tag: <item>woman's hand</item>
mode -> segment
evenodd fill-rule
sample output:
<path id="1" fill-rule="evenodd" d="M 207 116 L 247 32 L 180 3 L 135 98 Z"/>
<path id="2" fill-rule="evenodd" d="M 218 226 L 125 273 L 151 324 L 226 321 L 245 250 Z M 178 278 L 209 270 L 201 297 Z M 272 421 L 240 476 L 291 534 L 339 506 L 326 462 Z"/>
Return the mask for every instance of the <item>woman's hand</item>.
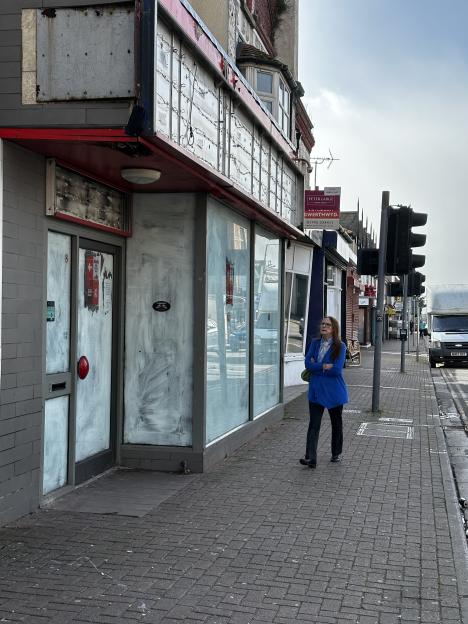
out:
<path id="1" fill-rule="evenodd" d="M 325 363 L 327 364 L 323 364 L 323 370 L 330 370 L 333 366 L 333 364 L 329 363 Z"/>

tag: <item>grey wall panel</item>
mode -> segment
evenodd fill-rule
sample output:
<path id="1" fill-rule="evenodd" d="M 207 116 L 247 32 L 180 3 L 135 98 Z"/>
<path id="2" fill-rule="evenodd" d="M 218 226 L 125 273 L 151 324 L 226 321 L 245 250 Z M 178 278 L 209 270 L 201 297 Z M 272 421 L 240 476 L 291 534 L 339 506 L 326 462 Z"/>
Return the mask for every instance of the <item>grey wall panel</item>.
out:
<path id="1" fill-rule="evenodd" d="M 1 31 L 0 47 L 13 46 L 21 46 L 21 31 L 16 29 L 14 30 L 10 30 L 6 31 L 6 30 Z M 0 8 L 0 17 L 1 15 L 1 6 Z"/>
<path id="2" fill-rule="evenodd" d="M 21 50 L 20 46 L 14 45 L 7 45 L 9 46 L 3 45 L 5 46 L 0 46 L 0 62 L 10 62 L 12 61 L 16 63 L 21 60 Z M 0 30 L 0 37 L 2 33 Z"/>
<path id="3" fill-rule="evenodd" d="M 4 142 L 3 285 L 3 298 L 4 328 L 2 332 L 2 371 L 0 405 L 0 491 L 2 498 L 0 513 L 0 525 L 35 509 L 39 499 L 39 474 L 42 440 L 42 377 L 43 285 L 45 241 L 44 191 L 45 167 L 43 158 L 9 143 Z"/>
<path id="4" fill-rule="evenodd" d="M 128 105 L 124 105 L 119 108 L 108 108 L 104 109 L 101 107 L 92 108 L 88 107 L 85 112 L 86 125 L 97 126 L 125 126 L 127 123 L 130 115 L 130 111 Z"/>

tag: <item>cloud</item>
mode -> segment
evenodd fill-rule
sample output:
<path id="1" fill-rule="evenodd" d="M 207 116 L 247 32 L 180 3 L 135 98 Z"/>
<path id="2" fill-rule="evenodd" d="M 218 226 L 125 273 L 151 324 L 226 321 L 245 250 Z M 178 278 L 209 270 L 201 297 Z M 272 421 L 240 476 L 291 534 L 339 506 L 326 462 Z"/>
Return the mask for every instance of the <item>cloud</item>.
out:
<path id="1" fill-rule="evenodd" d="M 316 142 L 312 157 L 328 156 L 329 148 L 337 159 L 328 169 L 326 163 L 318 166 L 316 183 L 320 186 L 342 186 L 342 210 L 356 210 L 357 198 L 374 225 L 375 230 L 379 230 L 381 196 L 383 190 L 389 190 L 391 203 L 411 204 L 417 212 L 428 212 L 428 224 L 422 231 L 427 232 L 427 246 L 421 251 L 428 257 L 424 270 L 430 283 L 466 281 L 465 239 L 468 228 L 468 217 L 466 212 L 465 185 L 467 170 L 465 153 L 468 142 L 468 125 L 465 119 L 468 108 L 468 89 L 459 85 L 453 90 L 440 82 L 437 87 L 429 90 L 424 86 L 415 84 L 412 90 L 407 89 L 401 97 L 380 100 L 379 104 L 362 100 L 355 94 L 351 97 L 346 97 L 325 86 L 319 87 L 315 93 L 304 98 L 313 122 Z"/>
<path id="2" fill-rule="evenodd" d="M 353 110 L 349 101 L 346 97 L 329 89 L 322 88 L 316 96 L 307 96 L 303 98 L 304 104 L 309 111 L 319 110 L 328 112 L 332 115 L 339 119 L 345 119 L 356 115 L 356 111 Z"/>

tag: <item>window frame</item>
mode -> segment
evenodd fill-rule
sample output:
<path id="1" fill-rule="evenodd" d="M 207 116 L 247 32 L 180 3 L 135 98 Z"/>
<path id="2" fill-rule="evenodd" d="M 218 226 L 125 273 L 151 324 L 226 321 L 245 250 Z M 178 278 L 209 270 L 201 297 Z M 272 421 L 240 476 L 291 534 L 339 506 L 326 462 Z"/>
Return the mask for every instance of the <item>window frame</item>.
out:
<path id="1" fill-rule="evenodd" d="M 289 140 L 291 140 L 291 127 L 292 111 L 291 92 L 280 71 L 273 69 L 267 69 L 262 66 L 253 66 L 254 73 L 252 82 L 254 86 L 255 91 L 267 110 L 277 123 L 282 134 Z M 258 89 L 258 73 L 268 74 L 272 76 L 272 92 L 270 93 Z M 269 109 L 269 104 L 271 107 L 271 112 Z"/>
<path id="2" fill-rule="evenodd" d="M 304 328 L 302 336 L 302 349 L 300 352 L 296 351 L 288 351 L 288 343 L 290 331 L 291 307 L 295 280 L 295 276 L 302 276 L 307 280 L 306 291 L 308 293 L 310 289 L 310 285 L 311 275 L 302 271 L 292 270 L 289 269 L 284 271 L 284 327 L 284 355 L 285 359 L 293 359 L 302 358 L 305 353 L 305 342 L 306 334 L 305 327 L 307 322 L 308 312 L 308 297 L 306 297 L 304 315 Z M 287 291 L 288 281 L 290 281 L 289 286 L 289 294 Z M 288 273 L 292 277 L 288 279 Z"/>

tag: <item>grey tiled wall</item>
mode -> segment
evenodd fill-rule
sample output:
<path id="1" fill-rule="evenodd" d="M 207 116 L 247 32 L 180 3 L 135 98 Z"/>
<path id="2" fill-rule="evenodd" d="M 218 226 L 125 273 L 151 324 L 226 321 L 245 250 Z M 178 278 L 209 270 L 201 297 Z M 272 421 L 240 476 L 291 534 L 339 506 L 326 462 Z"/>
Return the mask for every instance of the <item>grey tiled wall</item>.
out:
<path id="1" fill-rule="evenodd" d="M 44 182 L 45 178 L 45 166 L 43 158 L 4 141 L 3 254 L 2 351 L 0 410 L 0 525 L 37 508 L 38 503 L 41 448 L 42 398 L 42 319 L 44 306 L 43 295 L 45 256 Z"/>

